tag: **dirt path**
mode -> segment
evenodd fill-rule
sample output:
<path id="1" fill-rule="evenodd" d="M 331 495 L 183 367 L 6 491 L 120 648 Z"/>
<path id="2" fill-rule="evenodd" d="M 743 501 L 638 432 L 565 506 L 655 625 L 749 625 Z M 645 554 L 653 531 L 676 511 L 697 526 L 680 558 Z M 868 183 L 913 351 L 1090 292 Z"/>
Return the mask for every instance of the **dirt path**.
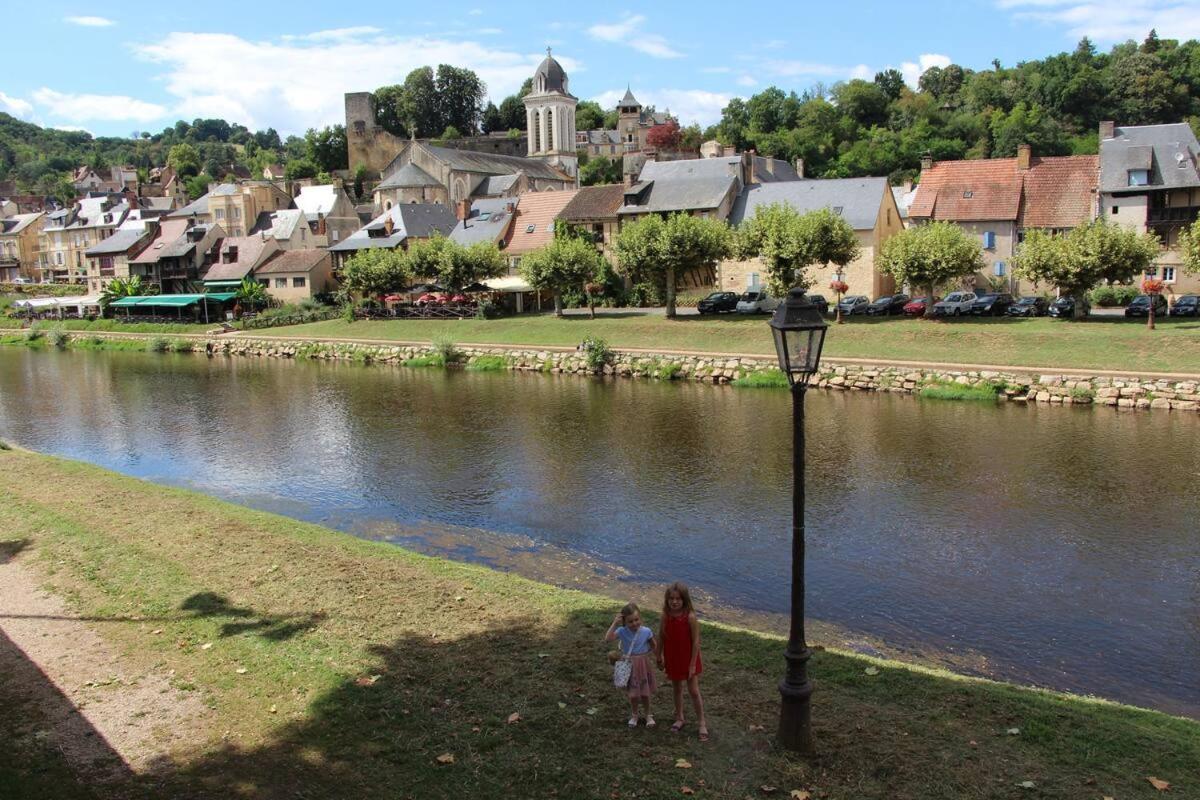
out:
<path id="1" fill-rule="evenodd" d="M 170 675 L 149 673 L 130 667 L 98 632 L 104 624 L 140 624 L 121 620 L 81 620 L 62 599 L 40 588 L 41 579 L 32 567 L 0 554 L 0 674 L 5 693 L 26 701 L 20 705 L 37 710 L 40 719 L 29 719 L 33 729 L 26 734 L 47 742 L 60 751 L 72 770 L 89 784 L 113 785 L 134 773 L 144 773 L 196 733 L 207 712 L 195 693 L 185 693 L 170 686 Z"/>

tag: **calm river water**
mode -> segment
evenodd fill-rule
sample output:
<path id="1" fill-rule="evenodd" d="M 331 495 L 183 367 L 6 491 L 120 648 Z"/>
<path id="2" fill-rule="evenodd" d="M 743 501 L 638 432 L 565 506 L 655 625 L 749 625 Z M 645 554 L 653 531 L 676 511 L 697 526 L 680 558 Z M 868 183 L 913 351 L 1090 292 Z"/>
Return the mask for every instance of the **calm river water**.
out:
<path id="1" fill-rule="evenodd" d="M 685 579 L 726 607 L 770 614 L 787 611 L 790 417 L 787 392 L 662 383 L 167 355 L 35 351 L 0 347 L 0 437 L 26 446 L 360 533 L 382 524 L 409 532 L 393 540 L 420 545 L 421 533 L 450 529 L 484 540 L 490 530 L 612 566 L 633 582 Z M 812 393 L 809 399 L 809 615 L 901 651 L 955 653 L 970 671 L 1200 716 L 1200 425 L 1195 416 L 921 401 L 906 397 Z M 472 558 L 472 548 L 458 546 L 450 555 Z"/>

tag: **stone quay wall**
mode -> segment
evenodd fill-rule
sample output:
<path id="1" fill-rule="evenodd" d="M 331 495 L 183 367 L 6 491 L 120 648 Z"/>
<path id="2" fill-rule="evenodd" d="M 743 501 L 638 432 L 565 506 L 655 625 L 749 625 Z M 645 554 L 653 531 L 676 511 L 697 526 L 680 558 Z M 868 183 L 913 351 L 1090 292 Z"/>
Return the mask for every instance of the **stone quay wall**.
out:
<path id="1" fill-rule="evenodd" d="M 1000 401 L 1052 405 L 1097 406 L 1196 413 L 1200 408 L 1200 381 L 1079 374 L 1041 374 L 1014 368 L 1000 371 L 943 368 L 933 369 L 897 365 L 849 363 L 828 359 L 812 386 L 832 391 L 852 391 L 918 394 L 928 386 L 992 387 Z M 612 351 L 611 360 L 596 371 L 589 365 L 587 353 L 516 346 L 456 346 L 460 363 L 467 367 L 486 359 L 502 369 L 576 375 L 597 374 L 665 380 L 688 380 L 714 384 L 728 384 L 757 373 L 777 374 L 777 363 L 770 357 L 727 357 L 690 354 Z M 209 338 L 196 341 L 196 352 L 227 355 L 369 362 L 396 364 L 437 354 L 432 346 L 242 338 Z"/>

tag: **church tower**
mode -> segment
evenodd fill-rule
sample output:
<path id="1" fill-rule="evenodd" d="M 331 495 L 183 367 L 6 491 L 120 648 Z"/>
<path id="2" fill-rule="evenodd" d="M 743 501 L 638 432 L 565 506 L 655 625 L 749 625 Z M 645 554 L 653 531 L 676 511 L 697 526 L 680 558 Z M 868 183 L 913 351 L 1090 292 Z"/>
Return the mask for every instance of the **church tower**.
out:
<path id="1" fill-rule="evenodd" d="M 578 180 L 578 159 L 576 149 L 576 107 L 578 100 L 569 93 L 567 74 L 547 49 L 547 55 L 533 75 L 531 92 L 523 98 L 527 113 L 528 157 L 545 160 Z"/>

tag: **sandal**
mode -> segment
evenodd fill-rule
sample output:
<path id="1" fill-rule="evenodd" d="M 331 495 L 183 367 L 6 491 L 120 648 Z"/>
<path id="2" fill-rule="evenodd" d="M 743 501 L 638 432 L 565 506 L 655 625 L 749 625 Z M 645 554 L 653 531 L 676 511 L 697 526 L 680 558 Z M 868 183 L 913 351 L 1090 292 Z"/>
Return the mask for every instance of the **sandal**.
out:
<path id="1" fill-rule="evenodd" d="M 671 725 L 669 730 L 673 733 L 678 733 L 681 731 L 685 724 L 684 720 L 677 720 Z"/>
<path id="2" fill-rule="evenodd" d="M 652 715 L 647 715 L 645 725 L 646 728 L 655 728 L 657 724 Z"/>
<path id="3" fill-rule="evenodd" d="M 638 724 L 638 718 L 636 715 L 630 717 L 628 721 L 628 727 L 632 728 L 636 728 Z"/>
<path id="4" fill-rule="evenodd" d="M 705 742 L 709 741 L 709 733 L 706 728 L 701 728 L 699 731 L 699 742 Z"/>

